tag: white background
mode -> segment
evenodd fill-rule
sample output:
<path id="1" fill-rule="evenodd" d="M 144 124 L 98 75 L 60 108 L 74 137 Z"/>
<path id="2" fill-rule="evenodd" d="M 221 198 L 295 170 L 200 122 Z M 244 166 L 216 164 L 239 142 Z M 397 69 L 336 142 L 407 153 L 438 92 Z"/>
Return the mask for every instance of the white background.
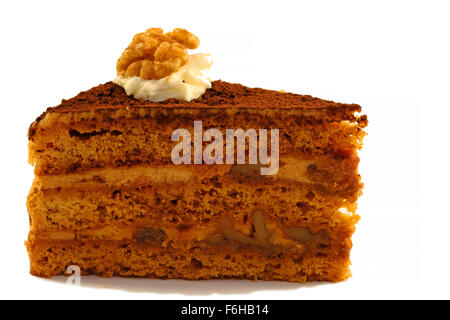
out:
<path id="1" fill-rule="evenodd" d="M 0 8 L 1 167 L 0 194 L 1 213 L 0 234 L 0 298 L 136 298 L 155 299 L 192 298 L 259 299 L 364 298 L 449 298 L 449 239 L 450 227 L 448 158 L 449 154 L 448 129 L 450 81 L 449 4 L 444 1 L 237 1 L 126 1 L 1 1 Z M 360 170 L 365 184 L 364 195 L 360 198 L 358 213 L 362 216 L 353 239 L 352 264 L 353 278 L 338 284 L 295 284 L 279 282 L 207 281 L 203 282 L 84 278 L 81 289 L 66 285 L 64 278 L 45 280 L 30 276 L 27 255 L 24 244 L 29 229 L 25 202 L 33 177 L 33 169 L 27 162 L 27 129 L 31 122 L 49 106 L 57 105 L 62 98 L 69 98 L 81 91 L 114 78 L 116 61 L 135 33 L 159 26 L 166 28 L 184 27 L 201 37 L 199 52 L 210 52 L 214 57 L 213 77 L 253 86 L 290 91 L 336 101 L 361 104 L 370 121 L 361 160 Z"/>

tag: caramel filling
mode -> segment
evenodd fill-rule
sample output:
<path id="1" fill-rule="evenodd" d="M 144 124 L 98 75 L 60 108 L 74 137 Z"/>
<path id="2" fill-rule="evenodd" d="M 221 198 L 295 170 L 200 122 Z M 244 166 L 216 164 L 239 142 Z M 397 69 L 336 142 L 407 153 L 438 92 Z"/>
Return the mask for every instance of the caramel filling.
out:
<path id="1" fill-rule="evenodd" d="M 95 188 L 108 187 L 112 188 L 145 186 L 150 184 L 191 183 L 195 182 L 199 179 L 211 177 L 218 175 L 227 175 L 234 180 L 283 179 L 299 182 L 309 183 L 313 182 L 308 177 L 308 170 L 309 166 L 314 164 L 313 160 L 298 159 L 292 158 L 286 158 L 281 161 L 278 173 L 272 176 L 260 176 L 260 165 L 190 165 L 138 166 L 115 168 L 106 168 L 91 170 L 81 173 L 58 175 L 49 175 L 38 177 L 38 182 L 41 189 L 72 188 L 94 189 Z"/>
<path id="2" fill-rule="evenodd" d="M 205 241 L 211 245 L 217 245 L 238 244 L 243 246 L 247 246 L 269 248 L 273 248 L 287 242 L 278 241 L 276 232 L 270 232 L 267 227 L 263 211 L 258 209 L 253 212 L 252 232 L 248 235 L 234 229 L 229 220 L 224 219 L 220 225 L 220 232 L 210 235 Z M 326 230 L 322 229 L 317 233 L 312 233 L 307 227 L 289 227 L 284 230 L 284 235 L 288 240 L 292 240 L 303 245 L 307 250 L 312 251 L 330 246 L 330 239 Z"/>
<path id="3" fill-rule="evenodd" d="M 231 223 L 228 219 L 223 219 L 220 224 L 220 233 L 215 233 L 208 237 L 205 241 L 210 244 L 216 245 L 225 244 L 229 241 L 233 241 L 238 243 L 242 245 L 253 246 L 263 246 L 269 242 L 269 233 L 266 227 L 265 223 L 264 214 L 262 210 L 255 210 L 253 214 L 252 233 L 248 235 L 234 229 Z"/>
<path id="4" fill-rule="evenodd" d="M 257 248 L 269 251 L 274 251 L 288 247 L 306 250 L 311 252 L 328 247 L 330 243 L 329 233 L 323 229 L 316 233 L 311 232 L 308 228 L 295 226 L 287 227 L 279 227 L 266 219 L 263 210 L 257 209 L 252 212 L 251 225 L 233 223 L 231 218 L 225 217 L 209 224 L 196 226 L 156 227 L 144 226 L 128 228 L 110 226 L 98 229 L 76 233 L 70 232 L 41 232 L 33 237 L 45 240 L 91 240 L 120 241 L 133 239 L 137 243 L 141 245 L 162 246 L 174 245 L 181 247 L 188 243 L 196 243 L 200 245 L 215 246 L 224 246 Z"/>
<path id="5" fill-rule="evenodd" d="M 306 245 L 318 248 L 323 246 L 327 246 L 330 244 L 330 240 L 328 234 L 326 230 L 322 230 L 317 233 L 312 233 L 309 229 L 302 227 L 290 227 L 286 229 L 286 235 L 296 241 L 306 244 Z"/>

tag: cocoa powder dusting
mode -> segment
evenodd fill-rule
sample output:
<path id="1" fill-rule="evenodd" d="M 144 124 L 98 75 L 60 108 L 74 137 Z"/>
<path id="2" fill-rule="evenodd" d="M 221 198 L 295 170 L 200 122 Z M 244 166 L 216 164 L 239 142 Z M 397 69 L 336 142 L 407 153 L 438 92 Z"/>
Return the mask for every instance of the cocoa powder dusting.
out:
<path id="1" fill-rule="evenodd" d="M 58 106 L 53 108 L 49 108 L 48 112 L 78 112 L 101 109 L 112 109 L 128 107 L 159 107 L 163 106 L 166 108 L 174 107 L 205 108 L 205 106 L 220 108 L 226 108 L 232 106 L 242 108 L 282 108 L 293 109 L 342 108 L 350 108 L 357 112 L 360 106 L 353 104 L 342 104 L 311 97 L 312 96 L 286 93 L 258 88 L 251 88 L 238 84 L 234 84 L 218 80 L 212 83 L 212 88 L 208 89 L 203 96 L 190 102 L 181 101 L 176 99 L 170 99 L 158 103 L 134 99 L 133 97 L 127 96 L 123 88 L 111 82 L 99 85 L 87 91 L 82 92 L 72 99 L 65 100 Z"/>

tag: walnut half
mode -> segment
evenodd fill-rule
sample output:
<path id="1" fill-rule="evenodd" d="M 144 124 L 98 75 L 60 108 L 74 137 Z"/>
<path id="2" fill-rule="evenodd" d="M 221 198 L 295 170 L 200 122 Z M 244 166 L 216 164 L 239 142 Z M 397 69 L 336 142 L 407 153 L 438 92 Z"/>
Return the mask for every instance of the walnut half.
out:
<path id="1" fill-rule="evenodd" d="M 171 74 L 187 63 L 188 59 L 187 49 L 193 49 L 197 48 L 200 42 L 197 37 L 185 29 L 177 28 L 170 32 L 164 34 L 162 28 L 150 28 L 144 32 L 136 34 L 130 44 L 118 59 L 116 68 L 118 76 L 129 77 L 138 76 L 144 79 L 161 79 Z"/>

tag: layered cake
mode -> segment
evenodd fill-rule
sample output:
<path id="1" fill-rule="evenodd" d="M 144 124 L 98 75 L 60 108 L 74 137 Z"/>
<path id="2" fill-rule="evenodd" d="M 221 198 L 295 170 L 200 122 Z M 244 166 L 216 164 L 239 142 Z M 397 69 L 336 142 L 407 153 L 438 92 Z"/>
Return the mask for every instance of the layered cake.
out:
<path id="1" fill-rule="evenodd" d="M 26 244 L 30 256 L 31 274 L 44 277 L 65 274 L 67 266 L 78 265 L 83 274 L 161 278 L 198 279 L 227 278 L 297 281 L 340 281 L 349 277 L 351 238 L 359 217 L 355 212 L 362 185 L 358 170 L 358 151 L 361 147 L 368 118 L 359 114 L 361 107 L 355 104 L 342 104 L 302 95 L 248 87 L 223 81 L 209 81 L 204 72 L 212 65 L 208 55 L 187 53 L 187 49 L 195 49 L 199 43 L 198 38 L 182 28 L 168 33 L 154 28 L 135 36 L 117 63 L 117 77 L 114 81 L 99 85 L 46 110 L 29 128 L 29 161 L 35 168 L 35 177 L 27 202 L 30 219 L 30 234 Z"/>

